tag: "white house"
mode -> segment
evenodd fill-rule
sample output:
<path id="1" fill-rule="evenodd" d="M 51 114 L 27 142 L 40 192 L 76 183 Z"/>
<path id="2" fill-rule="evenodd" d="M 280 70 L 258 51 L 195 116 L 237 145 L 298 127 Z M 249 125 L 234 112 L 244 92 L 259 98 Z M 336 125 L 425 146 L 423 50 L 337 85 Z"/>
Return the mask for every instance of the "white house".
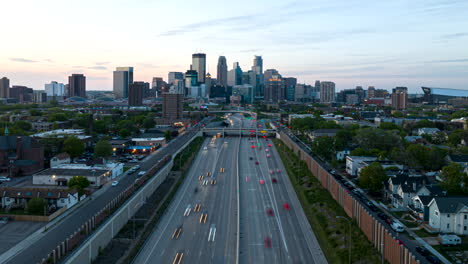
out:
<path id="1" fill-rule="evenodd" d="M 437 128 L 419 128 L 418 131 L 418 135 L 421 136 L 425 134 L 430 135 L 432 136 L 438 132 L 439 132 L 441 131 Z"/>
<path id="2" fill-rule="evenodd" d="M 338 151 L 336 154 L 336 159 L 340 161 L 344 160 L 346 157 L 347 156 L 349 155 L 351 151 L 348 149 L 343 149 L 345 150 Z"/>
<path id="3" fill-rule="evenodd" d="M 357 176 L 358 174 L 358 169 L 362 167 L 362 163 L 365 161 L 374 161 L 378 158 L 377 157 L 359 156 L 347 156 L 346 159 L 346 171 L 349 175 L 353 176 Z"/>
<path id="4" fill-rule="evenodd" d="M 68 164 L 71 162 L 70 155 L 67 153 L 63 152 L 63 153 L 58 154 L 52 158 L 51 157 L 50 163 L 50 167 L 53 168 L 54 168 L 62 164 Z"/>
<path id="5" fill-rule="evenodd" d="M 453 233 L 461 235 L 468 235 L 468 197 L 435 197 L 429 204 L 429 223 L 430 227 L 437 231 L 442 232 L 449 233 Z"/>
<path id="6" fill-rule="evenodd" d="M 56 189 L 34 188 L 12 187 L 5 187 L 0 189 L 0 194 L 1 208 L 24 208 L 29 200 L 33 198 L 38 197 L 43 198 L 47 203 L 49 207 L 61 208 L 64 207 L 69 208 L 75 205 L 78 201 L 78 193 L 76 190 L 66 189 Z"/>

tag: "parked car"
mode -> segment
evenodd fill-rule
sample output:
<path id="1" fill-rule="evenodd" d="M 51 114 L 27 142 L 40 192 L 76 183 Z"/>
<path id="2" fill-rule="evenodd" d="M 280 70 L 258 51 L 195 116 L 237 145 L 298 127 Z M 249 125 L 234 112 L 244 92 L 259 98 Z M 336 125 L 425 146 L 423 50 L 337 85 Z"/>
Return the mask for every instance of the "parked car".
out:
<path id="1" fill-rule="evenodd" d="M 113 181 L 112 184 L 113 187 L 118 185 L 120 183 L 117 181 Z"/>
<path id="2" fill-rule="evenodd" d="M 10 217 L 0 217 L 0 224 L 5 224 L 9 222 L 10 221 Z"/>
<path id="3" fill-rule="evenodd" d="M 416 251 L 420 253 L 422 256 L 426 256 L 430 255 L 430 253 L 426 248 L 422 247 L 418 247 L 420 246 L 416 247 Z"/>
<path id="4" fill-rule="evenodd" d="M 394 221 L 393 221 L 391 225 L 391 228 L 397 232 L 402 232 L 404 231 L 404 227 L 401 223 Z"/>
<path id="5" fill-rule="evenodd" d="M 0 182 L 4 182 L 11 181 L 11 178 L 6 177 L 4 176 L 0 176 Z"/>

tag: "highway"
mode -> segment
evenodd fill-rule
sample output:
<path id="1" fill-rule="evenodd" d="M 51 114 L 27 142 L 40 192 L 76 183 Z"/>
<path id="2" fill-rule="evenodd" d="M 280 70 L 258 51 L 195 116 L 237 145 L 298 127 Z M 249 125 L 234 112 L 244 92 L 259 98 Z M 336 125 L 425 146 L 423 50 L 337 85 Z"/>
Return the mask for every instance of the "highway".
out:
<path id="1" fill-rule="evenodd" d="M 211 139 L 207 139 L 170 206 L 133 262 L 138 264 L 155 263 L 327 263 L 304 214 L 276 150 L 272 146 L 267 153 L 264 147 L 252 149 L 251 144 L 267 146 L 273 142 L 263 139 L 231 137 L 217 139 L 211 144 Z M 239 115 L 230 116 L 233 127 L 253 128 L 257 126 L 256 122 L 244 119 Z M 202 185 L 209 171 L 217 184 Z M 284 202 L 290 204 L 290 211 L 283 208 Z M 272 208 L 273 215 L 267 215 L 267 208 Z M 276 177 L 279 183 L 272 183 L 272 177 Z M 275 169 L 274 175 L 270 175 L 270 169 Z M 204 175 L 204 179 L 200 180 L 200 175 Z M 264 184 L 260 184 L 260 180 L 265 180 Z M 240 212 L 237 211 L 238 201 Z M 267 154 L 272 155 L 267 159 Z"/>
<path id="2" fill-rule="evenodd" d="M 49 253 L 63 241 L 74 232 L 88 219 L 94 215 L 99 211 L 127 187 L 134 182 L 136 174 L 126 176 L 122 178 L 117 186 L 108 189 L 97 198 L 83 204 L 81 208 L 77 209 L 64 219 L 51 228 L 39 239 L 30 245 L 24 248 L 8 259 L 2 259 L 1 263 L 24 264 L 37 263 Z M 178 149 L 198 131 L 198 126 L 188 130 L 185 134 L 178 137 L 172 141 L 165 147 L 161 149 L 149 158 L 140 163 L 141 170 L 147 170 L 151 167 L 160 159 L 166 155 L 174 153 Z"/>

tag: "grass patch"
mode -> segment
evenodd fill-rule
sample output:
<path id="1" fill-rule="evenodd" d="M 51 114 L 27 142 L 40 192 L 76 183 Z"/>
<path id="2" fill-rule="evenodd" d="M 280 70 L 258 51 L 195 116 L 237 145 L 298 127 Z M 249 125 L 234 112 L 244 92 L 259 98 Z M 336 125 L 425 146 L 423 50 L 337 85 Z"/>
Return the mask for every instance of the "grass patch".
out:
<path id="1" fill-rule="evenodd" d="M 124 166 L 123 171 L 124 173 L 129 170 L 132 166 Z"/>
<path id="2" fill-rule="evenodd" d="M 419 236 L 420 237 L 433 237 L 438 235 L 436 234 L 432 234 L 428 232 L 424 229 L 419 229 L 421 230 L 414 230 L 413 232 Z"/>
<path id="3" fill-rule="evenodd" d="M 335 201 L 327 190 L 323 188 L 319 182 L 308 169 L 306 163 L 298 159 L 297 155 L 287 148 L 281 141 L 274 139 L 275 144 L 280 147 L 277 148 L 283 163 L 300 201 L 303 209 L 322 249 L 329 263 L 348 263 L 348 237 L 349 227 L 348 222 L 342 219 L 336 219 L 336 216 L 346 216 L 342 207 Z M 352 221 L 351 232 L 351 236 L 352 244 L 351 248 L 352 254 L 352 263 L 380 263 L 381 257 L 378 252 L 367 239 L 355 222 L 351 218 L 346 218 Z"/>

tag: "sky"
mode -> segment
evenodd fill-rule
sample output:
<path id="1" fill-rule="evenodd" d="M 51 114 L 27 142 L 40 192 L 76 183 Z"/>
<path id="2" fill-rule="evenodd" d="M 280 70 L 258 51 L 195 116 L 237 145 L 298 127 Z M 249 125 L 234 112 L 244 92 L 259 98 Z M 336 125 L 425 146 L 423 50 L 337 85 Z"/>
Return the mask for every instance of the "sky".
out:
<path id="1" fill-rule="evenodd" d="M 211 0 L 197 1 L 175 0 L 41 0 L 6 0 L 2 3 L 0 51 L 0 77 L 8 76 L 11 85 L 23 85 L 42 90 L 45 83 L 52 81 L 67 83 L 71 73 L 84 73 L 87 77 L 87 90 L 112 90 L 112 71 L 119 66 L 134 66 L 134 81 L 151 82 L 152 77 L 163 77 L 166 81 L 169 70 L 184 72 L 191 66 L 191 53 L 202 52 L 207 54 L 207 69 L 215 78 L 217 61 L 220 55 L 226 56 L 229 70 L 237 60 L 244 71 L 251 69 L 254 55 L 262 55 L 265 69 L 275 68 L 285 77 L 296 77 L 300 83 L 312 84 L 317 80 L 336 82 L 337 91 L 358 86 L 390 89 L 397 86 L 407 86 L 412 93 L 421 93 L 421 86 L 468 89 L 468 0 L 394 0 L 390 1 L 360 0 L 339 1 L 335 0 L 239 0 L 233 1 Z"/>

